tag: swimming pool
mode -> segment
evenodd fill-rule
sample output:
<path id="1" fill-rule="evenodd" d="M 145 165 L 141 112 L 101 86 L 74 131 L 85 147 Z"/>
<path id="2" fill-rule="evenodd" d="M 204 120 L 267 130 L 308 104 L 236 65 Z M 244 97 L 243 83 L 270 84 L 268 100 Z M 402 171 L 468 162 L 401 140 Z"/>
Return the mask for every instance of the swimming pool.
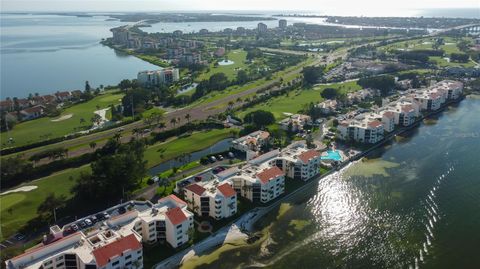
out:
<path id="1" fill-rule="evenodd" d="M 321 160 L 326 160 L 341 161 L 342 159 L 342 158 L 339 151 L 337 150 L 333 151 L 327 151 L 327 156 L 321 156 Z"/>

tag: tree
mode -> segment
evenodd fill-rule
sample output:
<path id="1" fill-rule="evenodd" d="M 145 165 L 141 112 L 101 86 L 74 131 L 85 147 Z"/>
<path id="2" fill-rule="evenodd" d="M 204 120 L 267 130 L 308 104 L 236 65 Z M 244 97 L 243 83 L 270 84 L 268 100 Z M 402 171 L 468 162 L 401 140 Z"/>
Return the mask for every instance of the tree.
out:
<path id="1" fill-rule="evenodd" d="M 49 193 L 47 197 L 45 199 L 37 208 L 37 213 L 43 217 L 43 218 L 48 220 L 51 221 L 53 216 L 55 215 L 54 211 L 60 208 L 65 206 L 66 201 L 66 197 L 63 195 L 56 197 L 54 193 Z"/>
<path id="2" fill-rule="evenodd" d="M 335 99 L 335 98 L 338 94 L 338 90 L 334 88 L 326 88 L 321 92 L 321 96 L 325 99 Z"/>
<path id="3" fill-rule="evenodd" d="M 241 70 L 239 71 L 238 71 L 236 79 L 237 84 L 243 85 L 244 84 L 247 82 L 248 82 L 249 78 L 247 72 L 245 70 Z"/>
<path id="4" fill-rule="evenodd" d="M 177 124 L 177 119 L 176 118 L 172 118 L 172 119 L 170 120 L 171 126 L 172 124 L 175 129 L 175 125 Z"/>
<path id="5" fill-rule="evenodd" d="M 249 113 L 245 115 L 244 120 L 247 123 L 255 125 L 257 127 L 263 127 L 274 123 L 275 122 L 275 118 L 274 116 L 271 112 L 262 110 L 258 110 Z"/>
<path id="6" fill-rule="evenodd" d="M 91 201 L 96 204 L 101 203 L 108 203 L 117 202 L 121 198 L 126 198 L 125 194 L 136 189 L 140 185 L 141 180 L 147 175 L 146 162 L 143 158 L 145 149 L 145 144 L 140 140 L 133 140 L 128 143 L 119 145 L 115 151 L 110 154 L 99 156 L 95 161 L 91 163 L 91 174 L 83 173 L 71 191 L 75 194 L 75 199 L 80 202 Z"/>
<path id="7" fill-rule="evenodd" d="M 380 75 L 382 76 L 377 76 L 364 78 L 360 78 L 357 83 L 361 86 L 365 88 L 372 88 L 380 90 L 382 96 L 387 96 L 391 89 L 395 88 L 395 80 L 393 76 L 389 75 Z"/>
<path id="8" fill-rule="evenodd" d="M 102 117 L 99 115 L 95 113 L 93 117 L 91 119 L 92 124 L 94 124 L 99 125 L 102 121 Z"/>
<path id="9" fill-rule="evenodd" d="M 309 84 L 313 84 L 317 83 L 320 78 L 323 74 L 323 68 L 318 66 L 306 66 L 308 67 L 304 67 L 302 72 L 303 74 L 303 78 L 305 83 Z"/>
<path id="10" fill-rule="evenodd" d="M 132 83 L 131 81 L 127 79 L 123 79 L 118 85 L 118 86 L 121 90 L 125 92 L 132 87 Z"/>
<path id="11" fill-rule="evenodd" d="M 96 145 L 97 146 L 96 142 L 93 141 L 89 143 L 89 145 L 92 150 L 95 149 Z"/>
<path id="12" fill-rule="evenodd" d="M 185 120 L 186 119 L 189 124 L 190 122 L 191 117 L 189 113 L 188 112 L 185 116 Z"/>
<path id="13" fill-rule="evenodd" d="M 124 97 L 122 99 L 122 104 L 124 108 L 123 112 L 125 116 L 133 116 L 133 113 L 140 113 L 144 111 L 151 98 L 151 92 L 145 89 L 139 89 L 141 88 L 137 89 L 128 90 Z"/>
<path id="14" fill-rule="evenodd" d="M 91 88 L 88 81 L 86 81 L 85 84 L 85 93 L 86 93 L 90 94 L 91 92 Z"/>

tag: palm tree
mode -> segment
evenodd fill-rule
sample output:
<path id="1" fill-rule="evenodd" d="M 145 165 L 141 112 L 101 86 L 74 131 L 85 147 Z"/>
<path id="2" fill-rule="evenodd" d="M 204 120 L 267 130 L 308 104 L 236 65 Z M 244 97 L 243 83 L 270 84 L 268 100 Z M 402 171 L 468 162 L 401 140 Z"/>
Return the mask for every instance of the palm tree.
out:
<path id="1" fill-rule="evenodd" d="M 80 124 L 85 123 L 86 122 L 84 118 L 80 118 Z"/>
<path id="2" fill-rule="evenodd" d="M 165 122 L 161 122 L 158 124 L 158 128 L 162 130 L 166 127 L 166 126 Z"/>
<path id="3" fill-rule="evenodd" d="M 92 150 L 95 149 L 96 145 L 97 145 L 96 142 L 93 141 L 89 143 L 89 145 Z"/>
<path id="4" fill-rule="evenodd" d="M 186 119 L 189 124 L 190 122 L 190 120 L 191 116 L 188 112 L 185 116 L 185 120 Z"/>
<path id="5" fill-rule="evenodd" d="M 175 125 L 177 124 L 177 119 L 176 118 L 172 118 L 170 121 L 170 122 L 173 126 L 175 129 Z"/>

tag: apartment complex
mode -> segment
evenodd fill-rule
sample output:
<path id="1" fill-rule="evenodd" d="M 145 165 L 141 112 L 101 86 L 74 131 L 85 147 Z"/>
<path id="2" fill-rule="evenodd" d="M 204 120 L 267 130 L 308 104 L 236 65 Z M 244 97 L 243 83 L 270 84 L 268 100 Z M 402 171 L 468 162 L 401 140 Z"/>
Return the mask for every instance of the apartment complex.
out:
<path id="1" fill-rule="evenodd" d="M 148 201 L 131 201 L 108 209 L 96 215 L 109 216 L 100 220 L 93 215 L 77 222 L 68 224 L 61 228 L 56 225 L 50 228 L 50 234 L 44 238 L 42 245 L 33 248 L 18 256 L 6 261 L 6 268 L 11 269 L 27 268 L 60 269 L 92 269 L 143 268 L 143 260 L 142 243 L 152 244 L 159 241 L 166 242 L 175 248 L 187 243 L 189 239 L 189 230 L 193 228 L 193 214 L 187 210 L 187 204 L 174 195 L 160 199 L 155 205 Z M 83 225 L 84 229 L 79 229 L 77 223 L 84 222 L 87 218 L 90 225 Z"/>
<path id="2" fill-rule="evenodd" d="M 367 118 L 362 119 L 356 119 L 348 121 L 342 122 L 338 125 L 338 129 L 339 133 L 341 139 L 354 141 L 362 143 L 374 144 L 382 140 L 384 134 L 384 130 L 383 126 L 381 122 L 375 119 Z"/>
<path id="3" fill-rule="evenodd" d="M 229 182 L 221 182 L 217 179 L 212 181 L 195 183 L 184 188 L 184 196 L 190 210 L 199 216 L 209 216 L 217 220 L 233 216 L 237 211 L 237 193 L 232 187 Z"/>
<path id="4" fill-rule="evenodd" d="M 265 131 L 256 131 L 244 136 L 239 138 L 232 141 L 232 147 L 237 150 L 246 154 L 246 159 L 249 160 L 258 156 L 258 154 L 265 145 L 267 145 L 270 137 L 269 133 Z"/>
<path id="5" fill-rule="evenodd" d="M 385 104 L 374 112 L 361 114 L 353 119 L 341 122 L 338 127 L 339 137 L 345 140 L 350 140 L 362 143 L 376 143 L 383 139 L 384 133 L 393 131 L 396 125 L 405 127 L 414 124 L 417 118 L 421 116 L 421 111 L 435 111 L 441 108 L 444 103 L 448 100 L 454 100 L 460 98 L 463 92 L 463 83 L 449 80 L 444 80 L 424 89 L 418 89 L 412 90 L 403 95 L 396 100 Z"/>
<path id="6" fill-rule="evenodd" d="M 163 84 L 170 84 L 174 82 L 179 80 L 179 70 L 175 68 L 167 68 L 158 70 L 150 71 L 142 71 L 137 74 L 137 82 L 144 86 L 157 86 Z"/>

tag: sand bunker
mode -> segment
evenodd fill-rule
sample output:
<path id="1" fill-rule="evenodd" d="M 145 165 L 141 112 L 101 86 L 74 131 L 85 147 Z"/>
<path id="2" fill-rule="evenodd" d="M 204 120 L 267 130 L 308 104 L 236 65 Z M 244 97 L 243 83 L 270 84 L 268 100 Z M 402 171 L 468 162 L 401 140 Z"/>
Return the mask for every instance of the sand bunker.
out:
<path id="1" fill-rule="evenodd" d="M 50 120 L 53 122 L 57 122 L 69 119 L 74 115 L 72 114 L 66 114 L 68 115 L 64 115 L 58 118 Z"/>
<path id="2" fill-rule="evenodd" d="M 21 192 L 28 192 L 33 190 L 39 187 L 35 186 L 24 186 L 13 190 L 12 190 L 1 193 L 0 195 L 5 195 L 10 193 Z"/>

